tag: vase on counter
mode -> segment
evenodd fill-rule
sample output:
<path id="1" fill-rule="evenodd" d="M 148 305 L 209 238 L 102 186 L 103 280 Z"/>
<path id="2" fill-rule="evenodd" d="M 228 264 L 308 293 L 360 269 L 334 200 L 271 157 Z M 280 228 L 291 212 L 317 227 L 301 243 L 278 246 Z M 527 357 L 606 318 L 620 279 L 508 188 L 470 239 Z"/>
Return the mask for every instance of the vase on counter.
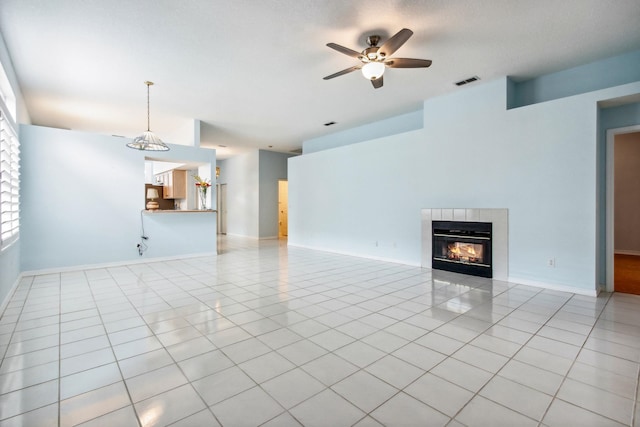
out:
<path id="1" fill-rule="evenodd" d="M 193 175 L 195 182 L 196 188 L 199 195 L 200 201 L 200 210 L 207 210 L 206 203 L 206 196 L 208 188 L 211 186 L 210 180 L 201 178 L 199 175 Z"/>
<path id="2" fill-rule="evenodd" d="M 206 200 L 207 186 L 201 186 L 199 187 L 200 205 L 200 210 L 205 210 L 207 209 L 206 204 Z"/>

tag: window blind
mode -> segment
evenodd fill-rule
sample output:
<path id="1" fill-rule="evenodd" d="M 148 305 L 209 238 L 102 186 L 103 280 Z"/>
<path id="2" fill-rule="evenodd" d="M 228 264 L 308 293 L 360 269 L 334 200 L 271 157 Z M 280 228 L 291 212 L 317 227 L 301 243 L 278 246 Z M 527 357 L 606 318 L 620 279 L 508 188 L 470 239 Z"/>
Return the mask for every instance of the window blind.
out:
<path id="1" fill-rule="evenodd" d="M 0 247 L 3 249 L 18 239 L 19 233 L 19 153 L 19 142 L 13 121 L 7 116 L 5 105 L 0 105 L 0 140 Z"/>

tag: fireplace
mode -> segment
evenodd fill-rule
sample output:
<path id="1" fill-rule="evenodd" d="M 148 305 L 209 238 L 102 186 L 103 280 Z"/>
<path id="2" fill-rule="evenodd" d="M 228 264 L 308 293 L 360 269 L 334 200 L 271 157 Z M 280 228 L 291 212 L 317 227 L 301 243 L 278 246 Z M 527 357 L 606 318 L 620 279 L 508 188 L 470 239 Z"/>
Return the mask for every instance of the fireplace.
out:
<path id="1" fill-rule="evenodd" d="M 489 278 L 493 278 L 492 255 L 492 232 L 493 224 L 489 222 L 445 221 L 432 221 L 432 268 Z"/>
<path id="2" fill-rule="evenodd" d="M 435 268 L 432 264 L 434 259 L 433 254 L 433 221 L 479 222 L 490 223 L 492 227 L 491 240 L 491 279 L 505 281 L 509 280 L 509 271 L 508 267 L 509 261 L 508 253 L 509 243 L 509 211 L 505 208 L 421 208 L 421 232 L 422 236 L 421 255 L 421 266 L 428 269 Z"/>

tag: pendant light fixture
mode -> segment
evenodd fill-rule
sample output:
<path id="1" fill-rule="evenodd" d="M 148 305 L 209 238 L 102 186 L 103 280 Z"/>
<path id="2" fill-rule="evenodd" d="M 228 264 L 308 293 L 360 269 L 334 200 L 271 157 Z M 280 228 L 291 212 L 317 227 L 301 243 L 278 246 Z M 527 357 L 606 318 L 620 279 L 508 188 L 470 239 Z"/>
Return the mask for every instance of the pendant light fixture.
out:
<path id="1" fill-rule="evenodd" d="M 144 83 L 147 85 L 147 130 L 141 135 L 137 137 L 131 142 L 127 144 L 128 147 L 139 150 L 148 151 L 168 151 L 169 147 L 158 137 L 150 131 L 149 97 L 149 87 L 155 83 L 146 80 Z"/>

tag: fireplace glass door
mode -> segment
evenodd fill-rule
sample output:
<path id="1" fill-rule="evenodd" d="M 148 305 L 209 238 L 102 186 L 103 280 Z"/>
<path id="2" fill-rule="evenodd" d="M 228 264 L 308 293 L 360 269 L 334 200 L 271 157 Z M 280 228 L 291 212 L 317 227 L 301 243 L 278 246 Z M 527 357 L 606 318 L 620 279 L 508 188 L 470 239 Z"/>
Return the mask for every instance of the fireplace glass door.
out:
<path id="1" fill-rule="evenodd" d="M 432 264 L 433 268 L 485 277 L 492 277 L 491 245 L 492 223 L 442 221 L 433 221 L 433 255 Z"/>

